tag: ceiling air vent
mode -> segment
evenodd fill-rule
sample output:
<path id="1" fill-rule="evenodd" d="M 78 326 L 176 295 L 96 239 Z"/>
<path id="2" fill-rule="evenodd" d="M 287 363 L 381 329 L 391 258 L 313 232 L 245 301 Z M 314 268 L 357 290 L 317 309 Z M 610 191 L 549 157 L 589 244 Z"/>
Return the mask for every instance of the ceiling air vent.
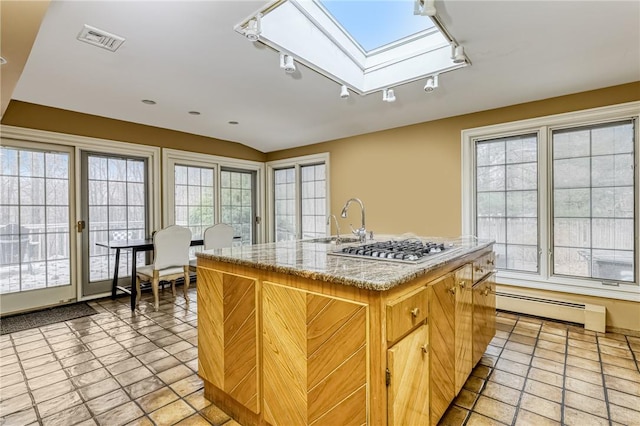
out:
<path id="1" fill-rule="evenodd" d="M 125 40 L 124 38 L 107 32 L 90 26 L 85 24 L 83 28 L 77 37 L 78 40 L 100 47 L 104 48 L 111 51 L 115 51 Z"/>

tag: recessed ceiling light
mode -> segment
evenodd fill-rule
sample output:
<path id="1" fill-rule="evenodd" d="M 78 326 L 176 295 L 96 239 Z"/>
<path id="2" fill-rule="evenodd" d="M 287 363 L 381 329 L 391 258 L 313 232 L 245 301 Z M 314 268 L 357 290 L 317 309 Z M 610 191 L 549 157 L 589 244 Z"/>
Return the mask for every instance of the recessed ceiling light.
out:
<path id="1" fill-rule="evenodd" d="M 155 101 L 147 99 L 145 99 L 141 101 L 143 103 L 149 105 L 155 105 L 156 103 Z"/>
<path id="2" fill-rule="evenodd" d="M 237 121 L 229 121 L 228 124 L 235 125 L 239 124 L 239 122 Z"/>
<path id="3" fill-rule="evenodd" d="M 200 115 L 201 113 L 197 111 L 189 111 L 188 113 L 192 115 Z"/>
<path id="4" fill-rule="evenodd" d="M 0 57 L 0 65 L 3 65 L 7 63 L 7 61 L 4 57 Z"/>

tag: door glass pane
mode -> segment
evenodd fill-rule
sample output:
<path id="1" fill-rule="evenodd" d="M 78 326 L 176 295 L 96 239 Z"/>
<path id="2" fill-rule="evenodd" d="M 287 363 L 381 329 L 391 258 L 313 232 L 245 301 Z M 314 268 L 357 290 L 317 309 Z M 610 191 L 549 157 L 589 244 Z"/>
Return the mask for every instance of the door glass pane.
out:
<path id="1" fill-rule="evenodd" d="M 553 270 L 555 274 L 598 279 L 633 282 L 635 278 L 634 245 L 635 235 L 634 139 L 634 127 L 631 121 L 607 124 L 553 132 L 553 195 L 554 255 Z"/>
<path id="2" fill-rule="evenodd" d="M 175 201 L 174 212 L 176 225 L 187 227 L 191 230 L 193 239 L 202 239 L 204 230 L 215 223 L 214 214 L 215 202 L 213 188 L 213 180 L 214 170 L 211 168 L 177 165 L 174 167 L 175 175 L 175 188 L 174 186 Z"/>
<path id="3" fill-rule="evenodd" d="M 87 199 L 88 203 L 87 226 L 89 234 L 89 282 L 95 282 L 113 278 L 115 257 L 114 250 L 96 246 L 97 242 L 144 239 L 146 235 L 146 161 L 142 159 L 106 156 L 101 154 L 87 154 Z M 129 276 L 131 269 L 131 252 L 125 249 L 121 254 L 118 275 L 122 277 Z M 144 264 L 144 253 L 139 253 L 138 264 Z"/>
<path id="4" fill-rule="evenodd" d="M 241 244 L 252 244 L 254 240 L 255 227 L 254 229 L 255 207 L 255 173 L 251 171 L 233 170 L 223 170 L 221 172 L 221 222 L 229 224 L 233 226 L 235 236 L 241 236 Z"/>
<path id="5" fill-rule="evenodd" d="M 295 176 L 295 167 L 274 170 L 274 204 L 275 234 L 275 241 L 280 241 L 295 240 L 297 236 L 296 205 Z"/>
<path id="6" fill-rule="evenodd" d="M 479 238 L 496 240 L 494 248 L 498 256 L 497 265 L 498 269 L 532 272 L 538 272 L 538 200 L 537 135 L 525 135 L 476 142 L 476 233 Z"/>
<path id="7" fill-rule="evenodd" d="M 0 293 L 4 294 L 39 289 L 70 285 L 71 270 L 70 253 L 69 154 L 4 147 L 0 148 Z"/>
<path id="8" fill-rule="evenodd" d="M 301 178 L 301 196 L 302 238 L 316 238 L 325 236 L 327 227 L 326 222 L 327 213 L 326 210 L 326 189 L 325 164 L 319 164 L 300 166 Z"/>

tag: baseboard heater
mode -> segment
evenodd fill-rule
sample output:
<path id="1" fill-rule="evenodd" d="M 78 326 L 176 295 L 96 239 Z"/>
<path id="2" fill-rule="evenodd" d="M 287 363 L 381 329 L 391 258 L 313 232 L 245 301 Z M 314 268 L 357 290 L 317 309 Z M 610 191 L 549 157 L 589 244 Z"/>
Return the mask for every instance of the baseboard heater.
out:
<path id="1" fill-rule="evenodd" d="M 582 324 L 584 325 L 585 329 L 601 332 L 606 332 L 606 310 L 604 306 L 588 304 L 583 304 L 545 298 L 502 292 L 496 292 L 496 309 L 531 315 L 552 319 Z"/>

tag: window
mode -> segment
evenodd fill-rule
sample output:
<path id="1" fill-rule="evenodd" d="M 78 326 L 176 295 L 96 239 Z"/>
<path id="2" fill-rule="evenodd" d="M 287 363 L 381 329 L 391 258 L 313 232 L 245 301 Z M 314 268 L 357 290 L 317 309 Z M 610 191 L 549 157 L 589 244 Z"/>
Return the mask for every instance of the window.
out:
<path id="1" fill-rule="evenodd" d="M 299 239 L 307 239 L 325 236 L 327 232 L 326 218 L 328 213 L 327 174 L 328 154 L 323 154 L 267 163 L 271 181 L 270 187 L 273 213 L 271 224 L 271 238 L 275 241 L 283 241 Z"/>
<path id="2" fill-rule="evenodd" d="M 637 250 L 638 223 L 636 212 L 638 177 L 635 172 L 636 152 L 638 148 L 638 118 L 640 103 L 628 104 L 463 131 L 463 234 L 495 240 L 494 250 L 497 254 L 498 281 L 507 284 L 600 295 L 613 293 L 622 298 L 638 293 Z"/>
<path id="3" fill-rule="evenodd" d="M 164 174 L 165 202 L 165 217 L 164 226 L 175 224 L 190 227 L 194 238 L 202 238 L 205 229 L 213 224 L 222 222 L 232 225 L 235 231 L 236 243 L 251 244 L 261 241 L 262 235 L 259 225 L 264 197 L 258 188 L 263 175 L 264 165 L 257 162 L 200 154 L 168 149 L 163 149 L 163 162 L 166 168 L 174 172 Z M 192 248 L 193 252 L 202 248 Z"/>

